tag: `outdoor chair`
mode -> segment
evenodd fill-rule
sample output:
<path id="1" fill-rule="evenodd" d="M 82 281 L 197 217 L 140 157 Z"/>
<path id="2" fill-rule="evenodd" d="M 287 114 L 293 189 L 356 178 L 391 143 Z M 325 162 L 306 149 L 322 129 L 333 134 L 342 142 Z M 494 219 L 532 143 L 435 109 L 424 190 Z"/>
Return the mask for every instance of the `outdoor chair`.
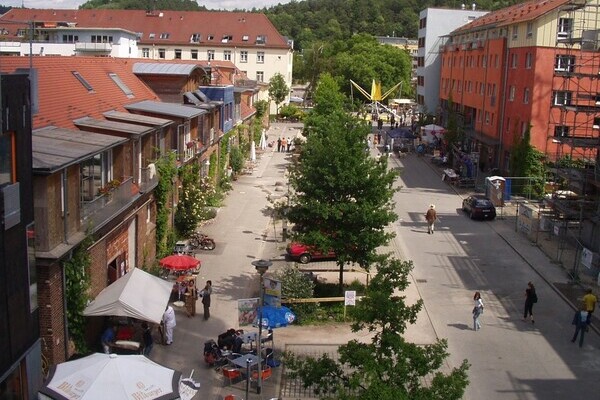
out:
<path id="1" fill-rule="evenodd" d="M 270 366 L 263 366 L 262 371 L 262 375 L 261 377 L 264 382 L 266 380 L 272 377 L 272 370 Z M 252 371 L 251 377 L 251 381 L 253 381 L 254 382 L 258 380 L 258 371 L 254 370 L 256 371 Z"/>
<path id="2" fill-rule="evenodd" d="M 224 378 L 223 382 L 223 386 L 226 386 L 226 382 L 228 381 L 230 386 L 231 385 L 238 382 L 242 380 L 242 375 L 240 371 L 236 368 L 225 368 L 225 367 L 221 370 Z"/>

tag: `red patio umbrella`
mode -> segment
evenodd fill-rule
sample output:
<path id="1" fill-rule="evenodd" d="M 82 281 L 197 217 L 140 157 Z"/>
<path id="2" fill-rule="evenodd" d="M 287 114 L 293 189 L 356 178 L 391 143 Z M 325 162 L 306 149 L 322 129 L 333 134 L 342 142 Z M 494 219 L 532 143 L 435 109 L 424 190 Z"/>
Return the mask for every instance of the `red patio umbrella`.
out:
<path id="1" fill-rule="evenodd" d="M 173 271 L 185 271 L 199 267 L 201 261 L 189 255 L 185 255 L 173 254 L 175 255 L 170 255 L 160 260 L 159 263 L 163 268 L 169 269 Z"/>

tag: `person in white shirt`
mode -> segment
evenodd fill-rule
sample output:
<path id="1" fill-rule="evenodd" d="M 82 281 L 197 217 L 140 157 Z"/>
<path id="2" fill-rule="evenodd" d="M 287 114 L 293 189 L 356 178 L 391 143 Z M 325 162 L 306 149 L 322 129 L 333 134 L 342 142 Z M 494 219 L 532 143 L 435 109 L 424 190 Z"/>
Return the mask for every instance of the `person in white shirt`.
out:
<path id="1" fill-rule="evenodd" d="M 166 341 L 166 345 L 171 345 L 173 342 L 173 330 L 176 325 L 176 321 L 174 309 L 169 305 L 166 309 L 163 315 L 163 322 L 165 330 Z"/>

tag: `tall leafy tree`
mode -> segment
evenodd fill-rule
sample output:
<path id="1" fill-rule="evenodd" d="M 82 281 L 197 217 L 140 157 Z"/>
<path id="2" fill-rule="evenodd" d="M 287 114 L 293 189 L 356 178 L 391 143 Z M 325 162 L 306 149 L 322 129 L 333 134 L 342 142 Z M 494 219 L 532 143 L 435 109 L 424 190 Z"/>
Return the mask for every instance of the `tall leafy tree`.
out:
<path id="1" fill-rule="evenodd" d="M 392 195 L 395 191 L 394 184 L 396 173 L 387 169 L 387 158 L 376 160 L 368 156 L 366 150 L 366 137 L 370 130 L 366 123 L 350 116 L 343 108 L 343 97 L 339 92 L 339 88 L 331 76 L 324 74 L 319 82 L 315 95 L 315 106 L 307 120 L 309 134 L 298 163 L 291 169 L 290 182 L 295 194 L 291 196 L 291 206 L 288 219 L 302 228 L 296 235 L 297 239 L 322 250 L 332 249 L 337 255 L 341 291 L 343 280 L 344 264 L 354 262 L 367 269 L 376 255 L 376 249 L 387 242 L 393 235 L 383 229 L 398 217 L 393 211 Z"/>
<path id="2" fill-rule="evenodd" d="M 339 362 L 326 355 L 317 358 L 286 354 L 286 367 L 295 377 L 300 377 L 306 387 L 314 385 L 322 399 L 361 400 L 365 399 L 382 400 L 416 399 L 423 400 L 458 400 L 462 398 L 468 383 L 468 363 L 465 359 L 460 366 L 447 373 L 440 371 L 448 356 L 446 339 L 438 340 L 433 344 L 422 346 L 406 341 L 403 336 L 409 323 L 415 323 L 419 311 L 422 307 L 422 299 L 411 305 L 405 304 L 406 297 L 402 295 L 410 284 L 409 275 L 413 263 L 381 256 L 376 266 L 377 273 L 367 289 L 366 296 L 350 309 L 350 316 L 353 320 L 352 332 L 366 331 L 373 333 L 371 343 L 364 343 L 353 340 L 339 347 Z"/>
<path id="3" fill-rule="evenodd" d="M 279 106 L 286 98 L 289 94 L 290 89 L 287 85 L 283 76 L 281 73 L 277 73 L 269 80 L 269 86 L 268 90 L 269 96 L 275 103 L 278 111 L 279 110 Z"/>
<path id="4" fill-rule="evenodd" d="M 514 134 L 514 144 L 511 151 L 510 162 L 510 172 L 512 177 L 518 177 L 529 178 L 523 185 L 520 193 L 532 198 L 538 198 L 542 196 L 544 192 L 545 172 L 544 154 L 531 145 L 530 140 L 531 135 L 530 130 L 531 126 L 529 125 L 522 136 Z"/>

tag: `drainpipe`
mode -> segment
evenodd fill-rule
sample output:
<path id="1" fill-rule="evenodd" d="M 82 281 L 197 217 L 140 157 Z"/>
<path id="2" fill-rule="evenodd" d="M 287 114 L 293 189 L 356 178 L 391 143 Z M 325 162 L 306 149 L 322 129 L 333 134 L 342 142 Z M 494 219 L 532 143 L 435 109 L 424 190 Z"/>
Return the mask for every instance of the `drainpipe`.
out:
<path id="1" fill-rule="evenodd" d="M 64 348 L 65 360 L 67 360 L 69 355 L 68 348 L 69 335 L 68 332 L 67 304 L 66 293 L 66 277 L 65 268 L 63 264 L 61 267 L 62 276 L 63 304 L 63 315 L 64 333 L 63 344 Z M 73 255 L 72 249 L 69 254 L 69 260 Z"/>
<path id="2" fill-rule="evenodd" d="M 62 184 L 63 188 L 62 192 L 63 200 L 63 239 L 65 243 L 68 243 L 68 193 L 67 170 L 65 169 L 62 174 Z"/>
<path id="3" fill-rule="evenodd" d="M 508 73 L 509 53 L 509 49 L 506 38 L 505 40 L 505 50 L 503 72 L 503 86 L 502 101 L 500 113 L 500 117 L 499 130 L 500 128 L 499 136 L 498 159 L 496 164 L 499 168 L 503 155 L 503 139 L 505 127 L 504 128 L 505 119 L 506 97 L 508 82 Z M 504 165 L 501 167 L 504 168 Z"/>

